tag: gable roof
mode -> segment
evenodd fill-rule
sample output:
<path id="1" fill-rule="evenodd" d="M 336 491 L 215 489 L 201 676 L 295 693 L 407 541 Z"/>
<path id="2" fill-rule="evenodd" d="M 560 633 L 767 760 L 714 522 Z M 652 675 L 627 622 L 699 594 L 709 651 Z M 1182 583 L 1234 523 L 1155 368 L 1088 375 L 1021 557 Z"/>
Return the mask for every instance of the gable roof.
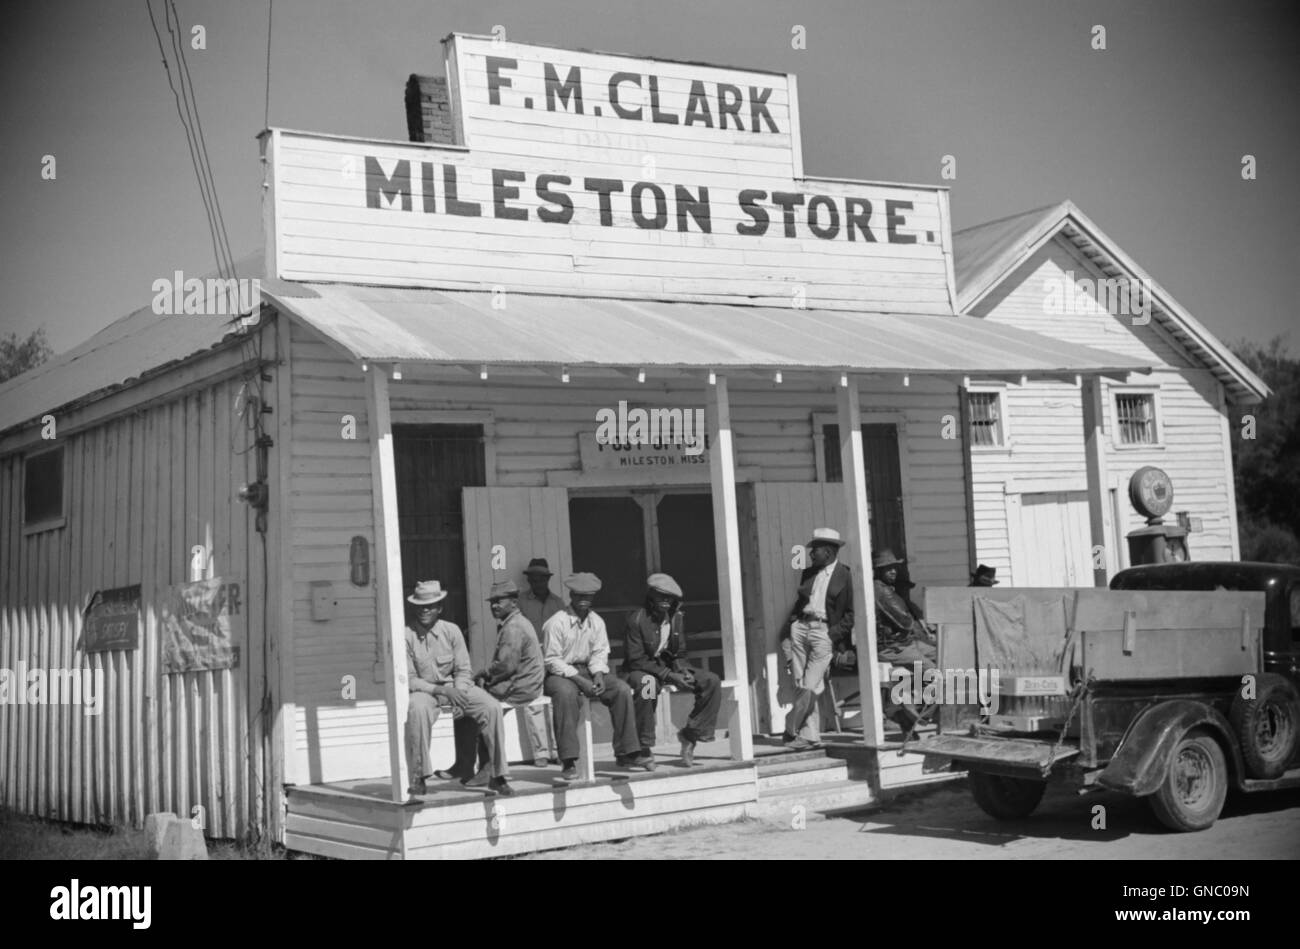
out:
<path id="1" fill-rule="evenodd" d="M 1059 235 L 1069 242 L 1105 276 L 1141 281 L 1152 290 L 1152 318 L 1225 386 L 1229 400 L 1236 404 L 1255 404 L 1272 393 L 1268 386 L 1159 284 L 1069 200 L 954 232 L 953 240 L 958 312 L 967 313 L 1043 246 Z"/>
<path id="2" fill-rule="evenodd" d="M 159 374 L 169 367 L 220 345 L 237 331 L 238 320 L 223 316 L 157 315 L 150 304 L 112 322 L 83 343 L 0 385 L 0 433 L 46 413 L 103 397 L 127 385 Z M 264 267 L 262 251 L 234 261 L 240 279 L 261 279 Z M 204 280 L 218 275 L 206 273 Z"/>

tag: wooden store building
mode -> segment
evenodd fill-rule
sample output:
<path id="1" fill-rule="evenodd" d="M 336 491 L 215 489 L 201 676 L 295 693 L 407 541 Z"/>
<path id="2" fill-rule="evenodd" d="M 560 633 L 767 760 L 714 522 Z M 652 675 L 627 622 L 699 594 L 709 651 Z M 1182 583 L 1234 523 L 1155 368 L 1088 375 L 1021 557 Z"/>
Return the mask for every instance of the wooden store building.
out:
<path id="1" fill-rule="evenodd" d="M 411 77 L 406 98 L 410 142 L 270 128 L 259 137 L 267 167 L 263 255 L 240 263 L 238 277 L 260 280 L 259 303 L 233 318 L 136 312 L 0 390 L 0 667 L 99 673 L 98 709 L 52 701 L 0 702 L 0 802 L 19 811 L 71 821 L 140 824 L 154 810 L 201 816 L 210 837 L 269 836 L 295 849 L 339 857 L 490 856 L 652 832 L 697 820 L 730 820 L 780 802 L 791 788 L 833 806 L 869 802 L 894 785 L 932 779 L 917 759 L 887 755 L 869 587 L 872 550 L 892 548 L 920 589 L 963 585 L 981 561 L 1012 585 L 1094 585 L 1128 562 L 1124 534 L 1143 522 L 1126 507 L 1126 480 L 1141 466 L 1163 467 L 1179 493 L 1191 557 L 1237 557 L 1229 431 L 1235 409 L 1265 397 L 1265 386 L 1069 202 L 953 234 L 945 188 L 815 177 L 803 171 L 794 75 L 518 44 L 456 33 L 445 39 L 446 79 Z M 406 800 L 404 599 L 418 579 L 438 579 L 451 591 L 444 616 L 464 628 L 476 668 L 484 666 L 496 634 L 484 597 L 494 580 L 516 579 L 532 557 L 546 557 L 555 575 L 594 570 L 605 584 L 597 604 L 621 658 L 622 614 L 640 604 L 647 574 L 668 571 L 683 586 L 692 654 L 724 677 L 726 733 L 704 767 L 554 788 L 544 773 L 518 768 L 518 796 L 499 800 L 451 791 Z M 777 649 L 813 528 L 839 529 L 859 593 L 856 629 L 858 702 L 826 703 L 852 752 L 771 763 L 792 695 Z M 1045 284 L 1143 281 L 1145 321 L 1092 301 L 1052 312 Z M 650 418 L 669 426 L 698 420 L 695 442 L 637 436 L 635 420 Z M 611 751 L 594 713 L 594 771 Z M 627 423 L 612 440 L 598 430 L 611 417 Z"/>

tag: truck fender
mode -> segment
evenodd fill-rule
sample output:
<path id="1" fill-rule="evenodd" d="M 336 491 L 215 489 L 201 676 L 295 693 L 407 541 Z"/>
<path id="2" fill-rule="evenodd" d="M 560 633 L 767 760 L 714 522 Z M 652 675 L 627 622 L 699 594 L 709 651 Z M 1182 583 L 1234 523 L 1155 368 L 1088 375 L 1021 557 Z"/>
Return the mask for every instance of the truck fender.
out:
<path id="1" fill-rule="evenodd" d="M 1154 793 L 1164 779 L 1174 750 L 1184 734 L 1192 728 L 1203 727 L 1215 735 L 1230 761 L 1235 784 L 1243 773 L 1240 751 L 1232 737 L 1232 730 L 1227 720 L 1219 711 L 1204 703 L 1187 699 L 1177 699 L 1158 703 L 1146 709 L 1135 718 L 1107 766 L 1097 778 L 1097 784 L 1140 797 Z"/>

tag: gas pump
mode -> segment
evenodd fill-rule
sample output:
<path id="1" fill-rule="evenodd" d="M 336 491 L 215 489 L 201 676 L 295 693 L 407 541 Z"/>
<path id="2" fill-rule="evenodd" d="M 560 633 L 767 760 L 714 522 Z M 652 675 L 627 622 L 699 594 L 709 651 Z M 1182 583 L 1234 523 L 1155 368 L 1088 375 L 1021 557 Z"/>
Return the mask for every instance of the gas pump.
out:
<path id="1" fill-rule="evenodd" d="M 1129 481 L 1129 498 L 1136 511 L 1147 519 L 1146 527 L 1127 533 L 1130 565 L 1136 565 L 1184 561 L 1189 559 L 1187 536 L 1189 529 L 1183 518 L 1176 524 L 1165 524 L 1163 518 L 1173 505 L 1173 484 L 1165 471 L 1152 466 L 1145 466 L 1135 472 Z"/>

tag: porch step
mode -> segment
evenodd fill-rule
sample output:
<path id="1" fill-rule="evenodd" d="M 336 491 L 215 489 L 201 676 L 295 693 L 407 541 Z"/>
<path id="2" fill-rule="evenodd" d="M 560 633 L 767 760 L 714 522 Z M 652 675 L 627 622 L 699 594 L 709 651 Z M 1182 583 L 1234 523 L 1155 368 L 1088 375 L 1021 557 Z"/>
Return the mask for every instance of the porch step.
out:
<path id="1" fill-rule="evenodd" d="M 878 797 L 867 782 L 842 778 L 794 788 L 780 789 L 770 795 L 760 790 L 760 800 L 748 806 L 747 815 L 755 818 L 784 821 L 800 818 L 808 820 L 835 813 L 855 810 L 878 803 Z"/>
<path id="2" fill-rule="evenodd" d="M 758 790 L 760 799 L 769 793 L 804 787 L 808 787 L 848 779 L 849 775 L 847 764 L 843 761 L 827 758 L 823 758 L 810 761 L 789 763 L 778 770 L 760 771 L 758 775 Z"/>

